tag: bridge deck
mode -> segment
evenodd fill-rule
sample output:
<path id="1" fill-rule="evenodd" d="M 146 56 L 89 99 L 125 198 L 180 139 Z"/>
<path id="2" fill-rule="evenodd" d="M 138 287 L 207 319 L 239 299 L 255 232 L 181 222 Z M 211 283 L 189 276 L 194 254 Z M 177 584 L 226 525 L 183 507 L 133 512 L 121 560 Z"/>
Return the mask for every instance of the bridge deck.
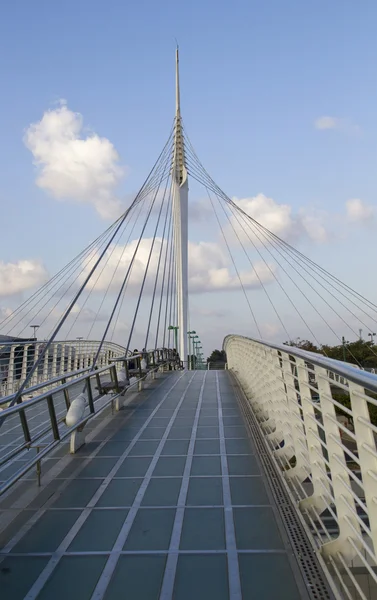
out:
<path id="1" fill-rule="evenodd" d="M 52 458 L 47 463 L 50 467 L 37 493 L 33 473 L 0 503 L 5 516 L 12 514 L 22 505 L 20 494 L 32 498 L 0 537 L 3 556 L 0 566 L 1 600 L 51 600 L 127 599 L 132 600 L 237 600 L 243 598 L 294 600 L 307 596 L 271 496 L 239 409 L 232 381 L 227 371 L 198 372 L 178 373 L 163 376 L 138 395 L 138 404 L 121 411 L 113 417 L 102 418 L 91 431 L 91 440 L 74 457 Z M 64 455 L 67 446 L 59 449 L 57 456 Z"/>

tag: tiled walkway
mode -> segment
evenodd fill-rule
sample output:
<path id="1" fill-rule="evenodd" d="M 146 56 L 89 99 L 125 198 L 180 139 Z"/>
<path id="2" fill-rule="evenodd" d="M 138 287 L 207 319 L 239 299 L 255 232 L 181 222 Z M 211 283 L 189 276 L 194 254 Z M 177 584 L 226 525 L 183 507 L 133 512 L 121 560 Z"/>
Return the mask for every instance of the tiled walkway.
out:
<path id="1" fill-rule="evenodd" d="M 67 600 L 171 600 L 213 600 L 268 599 L 291 600 L 306 598 L 303 586 L 274 515 L 274 510 L 238 406 L 231 379 L 227 372 L 199 372 L 175 373 L 158 380 L 152 395 L 147 389 L 139 395 L 145 399 L 131 415 L 129 409 L 119 412 L 95 439 L 70 460 L 68 465 L 34 500 L 23 513 L 23 525 L 16 530 L 11 527 L 3 549 L 3 559 L 0 565 L 0 600 Z"/>

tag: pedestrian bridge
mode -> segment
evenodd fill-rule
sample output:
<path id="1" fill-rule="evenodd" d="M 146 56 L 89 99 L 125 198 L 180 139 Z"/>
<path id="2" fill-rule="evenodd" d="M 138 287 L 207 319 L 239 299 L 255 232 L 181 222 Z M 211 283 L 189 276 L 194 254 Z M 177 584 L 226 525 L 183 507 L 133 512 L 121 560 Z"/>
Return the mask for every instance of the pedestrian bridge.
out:
<path id="1" fill-rule="evenodd" d="M 1 543 L 0 586 L 2 600 L 65 598 L 84 600 L 123 598 L 165 599 L 318 598 L 375 598 L 375 543 L 376 467 L 375 427 L 369 419 L 368 404 L 376 405 L 377 377 L 329 359 L 286 346 L 277 347 L 238 336 L 230 336 L 223 341 L 228 358 L 228 371 L 169 370 L 177 365 L 170 353 L 148 358 L 148 368 L 125 386 L 113 376 L 128 364 L 129 356 L 93 371 L 80 373 L 32 397 L 2 410 L 1 447 Z M 335 381 L 350 397 L 350 408 L 345 408 L 354 430 L 337 419 L 337 401 L 332 398 Z M 79 421 L 69 427 L 66 421 L 72 400 L 82 388 L 90 398 Z M 99 383 L 113 382 L 105 395 Z"/>
<path id="2" fill-rule="evenodd" d="M 377 323 L 377 305 L 267 229 L 219 188 L 204 168 L 186 134 L 181 118 L 177 52 L 176 114 L 170 135 L 152 170 L 129 207 L 110 227 L 18 307 L 4 312 L 0 326 L 0 600 L 194 600 L 330 600 L 371 600 L 377 598 L 377 375 L 365 372 L 354 341 L 366 333 L 367 362 L 376 366 L 377 352 L 373 342 Z M 240 329 L 249 336 L 228 335 L 223 343 L 228 369 L 204 369 L 199 336 L 193 328 L 201 320 L 209 338 L 218 324 L 200 301 L 189 303 L 189 293 L 213 294 L 218 308 L 223 290 L 227 309 L 234 308 Z M 188 241 L 188 176 L 210 202 L 203 211 L 205 240 Z M 276 331 L 276 339 L 295 340 L 298 333 L 307 337 L 321 354 L 266 341 L 263 331 Z M 329 359 L 325 343 L 334 344 L 344 361 Z M 217 243 L 221 233 L 227 258 Z M 215 227 L 207 222 L 214 215 Z"/>

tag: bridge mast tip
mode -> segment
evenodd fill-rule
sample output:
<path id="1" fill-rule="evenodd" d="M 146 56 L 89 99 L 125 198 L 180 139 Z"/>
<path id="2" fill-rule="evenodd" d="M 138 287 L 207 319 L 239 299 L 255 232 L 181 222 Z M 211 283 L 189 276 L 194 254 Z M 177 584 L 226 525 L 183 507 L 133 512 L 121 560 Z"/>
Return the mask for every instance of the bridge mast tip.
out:
<path id="1" fill-rule="evenodd" d="M 180 95 L 179 76 L 179 48 L 177 40 L 176 41 L 176 113 L 177 117 L 180 112 Z"/>

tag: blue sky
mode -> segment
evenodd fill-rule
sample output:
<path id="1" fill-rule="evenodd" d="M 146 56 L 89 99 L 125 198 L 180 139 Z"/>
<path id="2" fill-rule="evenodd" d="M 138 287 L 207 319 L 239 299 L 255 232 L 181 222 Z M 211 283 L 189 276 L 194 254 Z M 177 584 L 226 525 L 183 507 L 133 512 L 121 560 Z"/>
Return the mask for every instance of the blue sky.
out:
<path id="1" fill-rule="evenodd" d="M 42 260 L 51 275 L 108 225 L 89 204 L 54 199 L 46 190 L 37 187 L 32 155 L 23 142 L 24 130 L 41 119 L 45 111 L 56 108 L 58 99 L 66 99 L 68 109 L 81 114 L 86 128 L 111 141 L 128 171 L 116 190 L 119 197 L 127 197 L 138 189 L 167 137 L 174 114 L 174 38 L 178 38 L 181 55 L 182 112 L 187 131 L 205 167 L 229 196 L 248 198 L 263 194 L 279 204 L 289 204 L 295 214 L 303 209 L 320 215 L 330 233 L 325 243 L 317 243 L 304 237 L 298 242 L 302 250 L 372 299 L 376 299 L 376 284 L 370 268 L 376 249 L 376 224 L 372 217 L 360 222 L 345 225 L 345 202 L 358 198 L 368 207 L 375 207 L 376 177 L 377 90 L 375 84 L 377 4 L 371 0 L 359 4 L 348 0 L 319 1 L 311 3 L 294 0 L 218 2 L 212 0 L 181 3 L 141 1 L 132 4 L 113 0 L 54 3 L 20 1 L 4 4 L 0 24 L 0 65 L 2 81 L 0 120 L 0 194 L 1 214 L 0 261 L 13 264 L 22 259 Z M 215 342 L 216 317 L 210 326 L 198 319 L 208 351 Z M 222 300 L 208 294 L 193 299 L 195 305 L 220 306 Z M 315 120 L 325 116 L 333 118 L 331 128 L 316 129 Z M 243 328 L 240 320 L 229 315 L 225 326 Z M 12 306 L 16 298 L 0 296 L 0 306 Z M 217 237 L 214 228 L 208 233 L 210 240 Z M 221 345 L 223 329 L 216 345 Z"/>

